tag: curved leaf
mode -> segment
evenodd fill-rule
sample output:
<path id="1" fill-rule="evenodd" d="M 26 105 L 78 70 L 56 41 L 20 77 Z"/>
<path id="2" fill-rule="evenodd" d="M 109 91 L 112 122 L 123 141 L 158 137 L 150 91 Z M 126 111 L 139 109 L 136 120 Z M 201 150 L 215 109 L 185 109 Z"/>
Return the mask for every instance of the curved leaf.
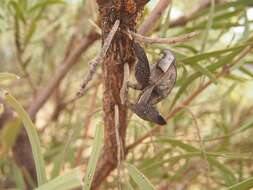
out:
<path id="1" fill-rule="evenodd" d="M 155 190 L 155 188 L 151 183 L 137 168 L 131 164 L 129 164 L 127 165 L 128 171 L 131 177 L 136 183 L 139 187 L 140 189 L 151 190 Z"/>

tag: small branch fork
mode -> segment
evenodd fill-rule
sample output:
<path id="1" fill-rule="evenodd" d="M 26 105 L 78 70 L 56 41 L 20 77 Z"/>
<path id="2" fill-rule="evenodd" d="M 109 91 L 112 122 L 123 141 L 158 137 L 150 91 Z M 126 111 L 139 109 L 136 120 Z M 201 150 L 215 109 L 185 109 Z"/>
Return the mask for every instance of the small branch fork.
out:
<path id="1" fill-rule="evenodd" d="M 92 60 L 89 64 L 91 68 L 90 69 L 83 82 L 81 86 L 81 88 L 77 94 L 77 96 L 83 96 L 85 89 L 88 84 L 92 79 L 96 71 L 98 65 L 102 63 L 110 46 L 114 36 L 119 27 L 120 21 L 118 20 L 116 20 L 110 32 L 104 42 L 104 44 L 100 52 L 96 58 Z"/>

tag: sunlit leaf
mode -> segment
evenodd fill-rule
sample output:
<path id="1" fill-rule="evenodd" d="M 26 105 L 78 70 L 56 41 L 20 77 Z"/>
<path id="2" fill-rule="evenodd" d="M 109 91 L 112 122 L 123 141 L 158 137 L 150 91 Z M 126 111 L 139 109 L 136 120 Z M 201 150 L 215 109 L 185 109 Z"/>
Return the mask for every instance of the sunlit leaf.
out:
<path id="1" fill-rule="evenodd" d="M 1 132 L 1 143 L 3 147 L 3 152 L 7 152 L 14 144 L 16 140 L 16 138 L 20 130 L 20 125 L 21 123 L 19 119 L 15 119 L 8 121 L 3 127 L 3 128 Z"/>
<path id="2" fill-rule="evenodd" d="M 128 164 L 127 166 L 129 174 L 131 177 L 139 187 L 140 189 L 151 190 L 155 190 L 155 188 L 147 178 L 134 166 L 132 164 Z"/>
<path id="3" fill-rule="evenodd" d="M 0 73 L 0 83 L 7 81 L 12 81 L 20 79 L 20 77 L 14 74 L 10 73 Z"/>
<path id="4" fill-rule="evenodd" d="M 74 169 L 70 171 L 68 171 L 62 175 L 57 177 L 42 185 L 35 189 L 38 190 L 69 190 L 77 188 L 82 186 L 83 182 L 82 181 L 82 172 L 79 170 L 81 169 Z"/>
<path id="5" fill-rule="evenodd" d="M 89 160 L 86 172 L 85 171 L 84 183 L 83 190 L 89 190 L 91 186 L 92 181 L 96 167 L 98 159 L 99 158 L 102 147 L 103 139 L 103 127 L 99 125 L 97 125 L 96 129 L 94 142 L 92 148 L 92 152 L 90 157 Z"/>
<path id="6" fill-rule="evenodd" d="M 247 179 L 236 184 L 231 186 L 228 188 L 226 189 L 229 190 L 248 190 L 252 188 L 253 186 L 253 178 L 251 177 L 252 178 Z"/>
<path id="7" fill-rule="evenodd" d="M 67 3 L 63 0 L 46 0 L 42 1 L 39 1 L 37 2 L 32 6 L 31 7 L 29 10 L 31 12 L 32 12 L 43 9 L 50 5 L 55 4 L 63 4 Z"/>
<path id="8" fill-rule="evenodd" d="M 45 165 L 44 160 L 42 154 L 41 147 L 38 134 L 36 130 L 36 128 L 33 123 L 29 116 L 21 105 L 10 93 L 6 92 L 5 91 L 4 97 L 5 101 L 17 112 L 24 125 L 26 131 L 28 135 L 29 140 L 31 145 L 34 159 L 35 163 L 37 176 L 38 180 L 38 184 L 40 185 L 46 182 L 46 176 Z"/>

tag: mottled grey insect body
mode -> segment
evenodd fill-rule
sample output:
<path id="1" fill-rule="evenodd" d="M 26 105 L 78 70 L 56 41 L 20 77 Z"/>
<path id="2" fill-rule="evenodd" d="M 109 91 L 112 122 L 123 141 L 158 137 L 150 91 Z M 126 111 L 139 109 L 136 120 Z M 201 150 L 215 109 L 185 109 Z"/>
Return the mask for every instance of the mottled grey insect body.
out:
<path id="1" fill-rule="evenodd" d="M 130 105 L 130 109 L 137 115 L 144 120 L 148 121 L 153 122 L 160 125 L 166 125 L 166 121 L 160 114 L 156 109 L 156 108 L 149 104 L 141 103 L 136 103 L 138 104 L 134 104 Z"/>
<path id="2" fill-rule="evenodd" d="M 175 84 L 177 75 L 176 62 L 174 55 L 169 51 L 171 50 L 164 50 L 164 56 L 155 64 L 151 70 L 151 74 L 149 82 L 149 84 L 143 91 L 138 99 L 138 102 L 140 102 L 144 99 L 146 103 L 149 103 L 153 105 L 159 102 L 168 96 Z M 152 91 L 150 91 L 151 89 L 152 87 Z"/>
<path id="3" fill-rule="evenodd" d="M 135 53 L 138 60 L 136 65 L 135 68 L 135 77 L 137 81 L 141 88 L 142 89 L 146 87 L 149 83 L 150 75 L 150 69 L 148 60 L 145 52 L 141 46 L 138 43 L 134 42 L 133 44 L 133 48 Z"/>
<path id="4" fill-rule="evenodd" d="M 159 102 L 169 95 L 176 82 L 177 74 L 176 64 L 174 56 L 173 55 L 173 60 L 171 55 L 168 55 L 170 56 L 164 58 L 160 61 L 158 62 L 156 67 L 151 71 L 151 78 L 152 84 L 154 81 L 158 81 L 154 88 L 154 89 L 151 94 L 150 100 L 149 101 L 152 105 L 157 103 Z M 165 60 L 168 58 L 169 58 L 169 60 Z M 162 72 L 160 71 L 163 70 Z M 166 67 L 166 71 L 165 69 Z"/>
<path id="5" fill-rule="evenodd" d="M 133 49 L 136 55 L 137 59 L 137 63 L 135 67 L 135 77 L 139 85 L 131 85 L 137 89 L 142 90 L 140 95 L 136 104 L 129 104 L 130 109 L 141 118 L 144 120 L 150 121 L 156 123 L 160 125 L 165 125 L 166 123 L 165 119 L 163 118 L 153 105 L 157 103 L 163 99 L 168 96 L 175 83 L 176 79 L 177 72 L 176 71 L 175 58 L 170 50 L 163 50 L 164 55 L 153 67 L 150 72 L 149 63 L 147 57 L 143 48 L 137 43 L 133 41 Z"/>

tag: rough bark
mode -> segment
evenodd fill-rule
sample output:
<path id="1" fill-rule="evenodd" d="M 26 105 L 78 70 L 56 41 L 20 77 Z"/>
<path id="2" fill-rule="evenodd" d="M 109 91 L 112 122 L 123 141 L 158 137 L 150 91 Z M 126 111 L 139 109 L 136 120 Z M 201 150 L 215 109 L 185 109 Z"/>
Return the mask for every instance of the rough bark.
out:
<path id="1" fill-rule="evenodd" d="M 122 105 L 120 99 L 120 90 L 122 85 L 124 64 L 129 64 L 130 68 L 131 68 L 135 60 L 131 46 L 132 46 L 132 41 L 127 34 L 123 31 L 129 29 L 135 32 L 135 28 L 138 16 L 143 7 L 148 1 L 140 1 L 137 3 L 133 0 L 103 0 L 97 0 L 99 8 L 101 19 L 102 39 L 104 40 L 110 31 L 112 26 L 118 18 L 120 21 L 120 27 L 118 31 L 115 35 L 108 52 L 107 51 L 107 56 L 102 65 L 104 94 L 103 95 L 104 124 L 105 130 L 104 147 L 102 155 L 99 161 L 92 186 L 92 190 L 98 188 L 112 170 L 117 166 L 117 146 L 115 133 L 114 113 L 114 106 L 116 103 L 119 107 L 120 135 L 124 151 L 125 149 L 125 140 L 127 124 L 126 120 L 127 118 L 127 109 L 126 105 Z"/>

